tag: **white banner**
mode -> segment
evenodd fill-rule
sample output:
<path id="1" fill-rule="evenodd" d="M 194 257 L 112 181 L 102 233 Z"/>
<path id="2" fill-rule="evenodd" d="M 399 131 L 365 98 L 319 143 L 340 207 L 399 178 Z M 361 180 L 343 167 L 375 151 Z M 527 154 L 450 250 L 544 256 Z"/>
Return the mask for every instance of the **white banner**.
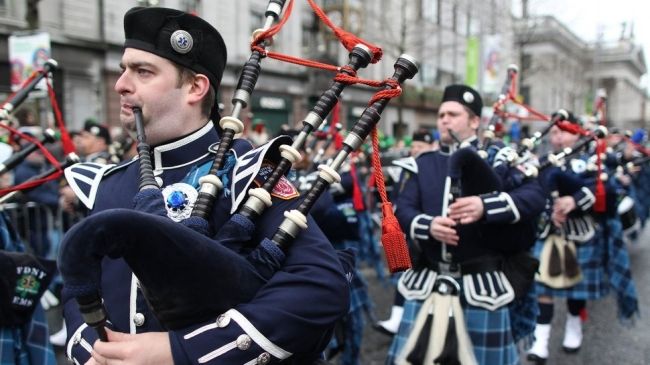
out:
<path id="1" fill-rule="evenodd" d="M 487 94 L 490 93 L 499 94 L 505 79 L 505 70 L 502 59 L 503 55 L 502 38 L 500 35 L 485 35 L 483 38 L 483 42 L 481 62 L 482 72 L 481 71 L 482 79 L 482 92 Z"/>
<path id="2" fill-rule="evenodd" d="M 51 58 L 51 50 L 49 33 L 38 33 L 27 35 L 13 35 L 9 37 L 9 55 L 11 67 L 11 72 L 10 79 L 12 91 L 18 90 L 24 81 L 36 70 L 42 68 L 46 61 Z M 44 80 L 36 88 L 43 90 L 47 89 Z"/>

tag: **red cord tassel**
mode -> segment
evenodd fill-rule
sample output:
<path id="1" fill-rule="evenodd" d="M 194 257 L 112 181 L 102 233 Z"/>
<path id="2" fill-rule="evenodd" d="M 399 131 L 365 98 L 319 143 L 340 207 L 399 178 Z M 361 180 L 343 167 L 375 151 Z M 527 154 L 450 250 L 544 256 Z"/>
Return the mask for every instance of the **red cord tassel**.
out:
<path id="1" fill-rule="evenodd" d="M 392 205 L 389 201 L 385 203 L 382 203 L 382 213 L 383 217 L 382 224 L 382 241 L 388 266 L 391 273 L 395 273 L 409 269 L 412 266 L 404 234 L 401 229 L 399 223 L 394 215 Z"/>
<path id="2" fill-rule="evenodd" d="M 384 177 L 382 172 L 379 154 L 379 140 L 376 126 L 372 131 L 372 143 L 373 147 L 372 160 L 372 165 L 374 170 L 376 186 L 382 201 L 381 210 L 382 208 L 382 241 L 388 266 L 390 272 L 394 273 L 411 268 L 411 261 L 405 236 L 393 212 L 392 204 L 388 200 L 385 186 Z"/>

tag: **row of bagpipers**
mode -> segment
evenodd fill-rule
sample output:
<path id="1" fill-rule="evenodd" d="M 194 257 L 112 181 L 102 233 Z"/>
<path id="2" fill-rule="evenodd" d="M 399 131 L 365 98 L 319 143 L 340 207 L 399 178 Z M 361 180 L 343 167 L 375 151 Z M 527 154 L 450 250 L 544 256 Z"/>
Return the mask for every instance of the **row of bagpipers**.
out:
<path id="1" fill-rule="evenodd" d="M 132 9 L 125 17 L 124 71 L 115 87 L 121 97 L 121 120 L 126 128 L 137 134 L 139 158 L 115 166 L 92 163 L 74 164 L 65 171 L 69 185 L 92 214 L 69 231 L 62 244 L 59 266 L 65 282 L 64 297 L 68 337 L 66 351 L 72 360 L 100 362 L 150 355 L 161 363 L 310 363 L 320 360 L 325 347 L 344 351 L 344 362 L 359 362 L 359 311 L 368 305 L 363 281 L 346 248 L 372 231 L 372 224 L 363 213 L 363 187 L 354 165 L 344 162 L 370 135 L 390 97 L 398 95 L 399 84 L 418 72 L 414 59 L 403 55 L 395 64 L 395 74 L 381 84 L 385 93 L 377 95 L 347 136 L 332 145 L 331 163 L 320 165 L 316 177 L 301 179 L 302 195 L 287 178 L 291 166 L 303 160 L 308 134 L 320 126 L 348 81 L 338 77 L 292 140 L 283 135 L 256 149 L 235 136 L 244 128 L 237 114 L 246 106 L 259 74 L 259 61 L 264 54 L 264 36 L 256 43 L 235 96 L 232 116 L 221 118 L 218 128 L 209 121 L 219 119 L 209 85 L 219 85 L 225 62 L 225 46 L 218 32 L 200 18 L 170 9 Z M 404 311 L 387 363 L 502 364 L 518 363 L 516 342 L 535 333 L 531 357 L 546 358 L 553 296 L 567 296 L 570 314 L 564 346 L 571 351 L 581 347 L 580 313 L 588 300 L 600 298 L 610 289 L 617 292 L 620 317 L 630 320 L 638 310 L 618 208 L 627 216 L 638 212 L 622 196 L 646 185 L 635 153 L 646 153 L 637 135 L 628 143 L 611 145 L 621 156 L 606 154 L 605 129 L 590 130 L 580 127 L 570 113 L 560 111 L 550 118 L 548 131 L 552 146 L 563 151 L 536 158 L 533 143 L 505 147 L 494 134 L 478 139 L 482 101 L 478 92 L 464 85 L 447 86 L 438 114 L 440 150 L 420 154 L 414 161 L 407 162 L 395 192 L 395 214 L 409 242 L 411 254 L 405 256 L 395 221 L 383 226 L 385 253 L 392 272 L 415 267 L 402 276 L 398 288 L 405 298 Z M 28 320 L 46 284 L 44 263 L 27 255 L 6 255 L 5 328 L 15 328 Z M 350 63 L 340 70 L 350 76 L 374 58 L 369 46 L 358 45 L 351 51 Z M 266 17 L 277 20 L 285 2 L 271 1 Z M 393 208 L 384 202 L 381 213 L 390 220 Z M 374 156 L 373 171 L 380 171 L 378 156 Z M 386 199 L 381 183 L 377 183 L 380 197 Z M 119 351 L 128 343 L 135 351 Z M 206 109 L 199 100 L 212 99 Z M 637 198 L 649 196 L 637 190 Z"/>

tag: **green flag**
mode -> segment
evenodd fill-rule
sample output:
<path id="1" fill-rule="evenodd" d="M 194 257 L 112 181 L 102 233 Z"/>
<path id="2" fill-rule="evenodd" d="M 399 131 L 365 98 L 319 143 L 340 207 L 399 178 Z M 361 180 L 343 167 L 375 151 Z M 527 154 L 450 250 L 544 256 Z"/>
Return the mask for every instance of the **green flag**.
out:
<path id="1" fill-rule="evenodd" d="M 474 36 L 468 38 L 467 43 L 466 66 L 466 75 L 465 84 L 474 88 L 478 88 L 479 64 L 480 58 L 479 47 L 480 49 L 479 38 Z"/>

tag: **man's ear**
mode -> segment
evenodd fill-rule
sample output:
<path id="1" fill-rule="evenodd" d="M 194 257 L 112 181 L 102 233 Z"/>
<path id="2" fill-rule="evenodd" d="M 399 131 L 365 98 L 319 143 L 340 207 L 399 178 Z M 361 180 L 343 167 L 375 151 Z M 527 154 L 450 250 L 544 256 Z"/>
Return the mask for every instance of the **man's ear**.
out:
<path id="1" fill-rule="evenodd" d="M 476 116 L 475 116 L 471 118 L 470 119 L 470 127 L 474 130 L 478 130 L 478 129 L 480 125 L 480 121 L 481 121 L 480 117 Z"/>
<path id="2" fill-rule="evenodd" d="M 196 74 L 192 81 L 189 83 L 188 100 L 189 104 L 200 103 L 209 90 L 210 82 L 206 75 L 200 74 Z"/>

